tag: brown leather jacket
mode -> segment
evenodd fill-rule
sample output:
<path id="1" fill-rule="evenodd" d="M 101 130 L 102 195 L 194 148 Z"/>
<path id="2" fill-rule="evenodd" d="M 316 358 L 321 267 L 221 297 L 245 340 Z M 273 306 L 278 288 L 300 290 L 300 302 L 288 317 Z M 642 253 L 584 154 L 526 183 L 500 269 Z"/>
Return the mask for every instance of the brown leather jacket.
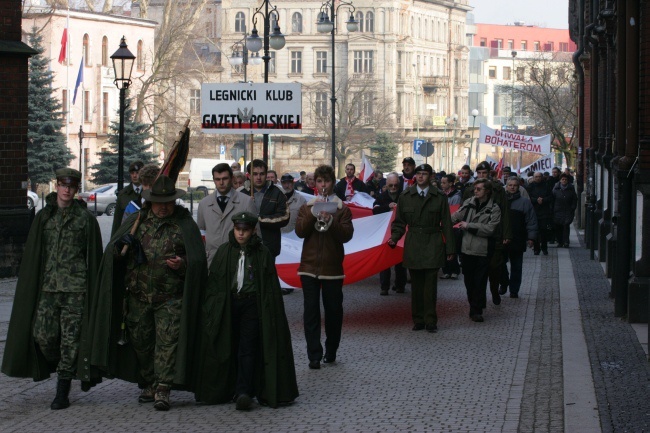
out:
<path id="1" fill-rule="evenodd" d="M 315 197 L 301 207 L 296 222 L 295 229 L 297 236 L 304 239 L 300 265 L 298 269 L 298 274 L 321 279 L 341 279 L 345 277 L 343 268 L 344 250 L 343 244 L 352 239 L 353 233 L 352 214 L 348 207 L 336 197 L 329 199 L 338 203 L 338 207 L 325 231 L 318 231 L 315 227 L 318 218 L 312 214 L 313 204 L 319 199 Z"/>

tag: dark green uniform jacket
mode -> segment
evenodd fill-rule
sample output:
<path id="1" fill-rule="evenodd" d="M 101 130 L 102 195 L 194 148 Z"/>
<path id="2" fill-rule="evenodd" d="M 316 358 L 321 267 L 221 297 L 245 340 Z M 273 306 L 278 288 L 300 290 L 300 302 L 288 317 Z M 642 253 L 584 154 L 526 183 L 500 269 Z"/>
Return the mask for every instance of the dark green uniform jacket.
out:
<path id="1" fill-rule="evenodd" d="M 272 407 L 291 402 L 299 396 L 297 386 L 291 339 L 278 278 L 271 254 L 257 235 L 253 236 L 246 247 L 251 254 L 260 318 L 260 345 L 255 384 L 258 400 Z M 218 249 L 210 268 L 210 275 L 203 304 L 202 340 L 197 379 L 196 400 L 209 404 L 230 402 L 234 396 L 237 371 L 237 354 L 232 352 L 231 296 L 234 274 L 228 270 L 233 269 L 239 256 L 240 248 L 231 231 L 229 242 L 224 244 Z"/>
<path id="2" fill-rule="evenodd" d="M 101 377 L 118 378 L 134 383 L 145 384 L 138 371 L 137 357 L 131 344 L 117 345 L 121 335 L 120 325 L 122 321 L 125 290 L 126 261 L 114 258 L 114 242 L 130 231 L 139 213 L 135 213 L 128 217 L 112 238 L 107 246 L 99 271 L 97 295 L 93 304 L 88 311 L 90 318 L 87 322 L 88 326 L 82 329 L 79 357 L 84 362 L 83 369 L 84 374 L 79 378 L 86 382 L 84 389 L 93 384 L 101 381 Z M 197 349 L 200 302 L 207 272 L 207 266 L 205 250 L 198 227 L 187 209 L 177 205 L 171 218 L 175 219 L 182 232 L 185 243 L 187 267 L 185 277 L 180 335 L 177 350 L 174 388 L 191 390 L 194 381 L 192 365 Z M 147 208 L 140 212 L 149 212 Z"/>
<path id="3" fill-rule="evenodd" d="M 408 228 L 404 245 L 403 266 L 410 269 L 436 269 L 445 266 L 447 255 L 455 254 L 456 250 L 448 202 L 446 196 L 433 186 L 429 187 L 427 195 L 423 198 L 418 195 L 417 186 L 415 185 L 410 187 L 399 196 L 396 215 L 391 228 L 391 238 L 395 243 L 402 237 Z"/>
<path id="4" fill-rule="evenodd" d="M 57 365 L 49 365 L 35 343 L 32 333 L 32 328 L 39 299 L 43 272 L 42 260 L 45 256 L 42 250 L 44 247 L 43 228 L 48 220 L 54 216 L 58 209 L 56 202 L 56 193 L 51 193 L 46 198 L 46 207 L 37 214 L 31 227 L 20 267 L 18 279 L 2 365 L 2 372 L 12 377 L 31 377 L 36 381 L 48 379 L 55 370 Z M 102 255 L 102 246 L 101 233 L 95 217 L 85 209 L 85 203 L 80 204 L 76 199 L 71 206 L 71 211 L 81 214 L 86 217 L 86 233 L 87 243 L 86 256 L 87 288 L 85 300 L 85 310 L 96 297 L 95 291 L 97 273 Z"/>
<path id="5" fill-rule="evenodd" d="M 122 189 L 118 194 L 116 200 L 116 204 L 111 232 L 111 237 L 114 235 L 122 223 L 123 218 L 125 210 L 128 205 L 131 201 L 136 201 L 136 203 L 140 203 L 141 195 L 136 193 L 133 187 L 132 183 Z"/>

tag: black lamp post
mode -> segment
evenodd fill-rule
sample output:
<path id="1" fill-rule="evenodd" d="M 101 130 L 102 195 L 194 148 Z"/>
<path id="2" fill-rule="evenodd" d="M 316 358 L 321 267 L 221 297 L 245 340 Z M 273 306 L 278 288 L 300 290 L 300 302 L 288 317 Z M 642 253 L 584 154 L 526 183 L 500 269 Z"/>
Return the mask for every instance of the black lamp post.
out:
<path id="1" fill-rule="evenodd" d="M 331 165 L 335 169 L 336 155 L 336 129 L 335 125 L 336 103 L 335 70 L 335 35 L 337 31 L 336 21 L 336 17 L 338 13 L 338 9 L 342 6 L 347 6 L 350 13 L 350 19 L 346 22 L 348 32 L 354 32 L 358 30 L 358 23 L 354 18 L 353 13 L 355 9 L 351 2 L 347 2 L 343 0 L 340 1 L 338 6 L 335 7 L 335 0 L 328 0 L 321 6 L 321 10 L 318 16 L 317 29 L 319 33 L 331 33 L 331 49 L 332 53 L 331 66 L 332 72 L 331 87 Z"/>
<path id="2" fill-rule="evenodd" d="M 285 36 L 280 31 L 279 22 L 279 15 L 275 6 L 270 7 L 269 0 L 264 0 L 262 5 L 254 11 L 252 19 L 253 23 L 253 29 L 250 35 L 246 37 L 246 48 L 256 54 L 260 49 L 264 48 L 264 54 L 262 58 L 264 65 L 264 83 L 268 83 L 269 67 L 270 56 L 269 49 L 280 50 L 285 46 Z M 269 134 L 263 134 L 263 160 L 268 164 L 269 150 Z M 258 14 L 262 16 L 264 28 L 263 40 L 259 35 L 256 27 Z M 271 23 L 271 18 L 275 18 L 275 25 L 273 29 L 273 33 L 270 33 Z"/>
<path id="3" fill-rule="evenodd" d="M 117 186 L 118 192 L 123 189 L 124 181 L 124 121 L 125 101 L 126 89 L 130 86 L 132 70 L 136 57 L 129 51 L 124 36 L 122 36 L 119 49 L 111 56 L 113 63 L 115 78 L 114 82 L 119 90 L 120 94 L 119 110 L 120 111 L 118 150 L 118 171 Z"/>
<path id="4" fill-rule="evenodd" d="M 79 136 L 79 149 L 80 147 L 79 156 L 79 173 L 83 173 L 82 169 L 83 149 L 83 142 L 84 134 L 83 127 L 84 126 L 80 125 L 78 136 Z M 83 186 L 83 181 L 82 183 L 82 188 Z M 82 177 L 83 179 L 83 174 Z"/>

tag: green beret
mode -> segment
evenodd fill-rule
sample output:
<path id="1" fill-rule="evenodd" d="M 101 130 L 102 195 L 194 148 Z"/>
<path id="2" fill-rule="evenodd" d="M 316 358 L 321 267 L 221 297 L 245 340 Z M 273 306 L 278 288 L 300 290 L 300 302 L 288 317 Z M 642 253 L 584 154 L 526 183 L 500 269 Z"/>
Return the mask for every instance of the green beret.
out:
<path id="1" fill-rule="evenodd" d="M 231 220 L 232 220 L 235 226 L 240 225 L 247 225 L 254 228 L 258 222 L 258 218 L 255 214 L 248 212 L 240 212 L 232 216 Z"/>
<path id="2" fill-rule="evenodd" d="M 55 171 L 57 180 L 64 180 L 68 177 L 69 181 L 77 182 L 77 183 L 81 181 L 81 172 L 75 169 L 69 168 L 62 168 Z"/>

